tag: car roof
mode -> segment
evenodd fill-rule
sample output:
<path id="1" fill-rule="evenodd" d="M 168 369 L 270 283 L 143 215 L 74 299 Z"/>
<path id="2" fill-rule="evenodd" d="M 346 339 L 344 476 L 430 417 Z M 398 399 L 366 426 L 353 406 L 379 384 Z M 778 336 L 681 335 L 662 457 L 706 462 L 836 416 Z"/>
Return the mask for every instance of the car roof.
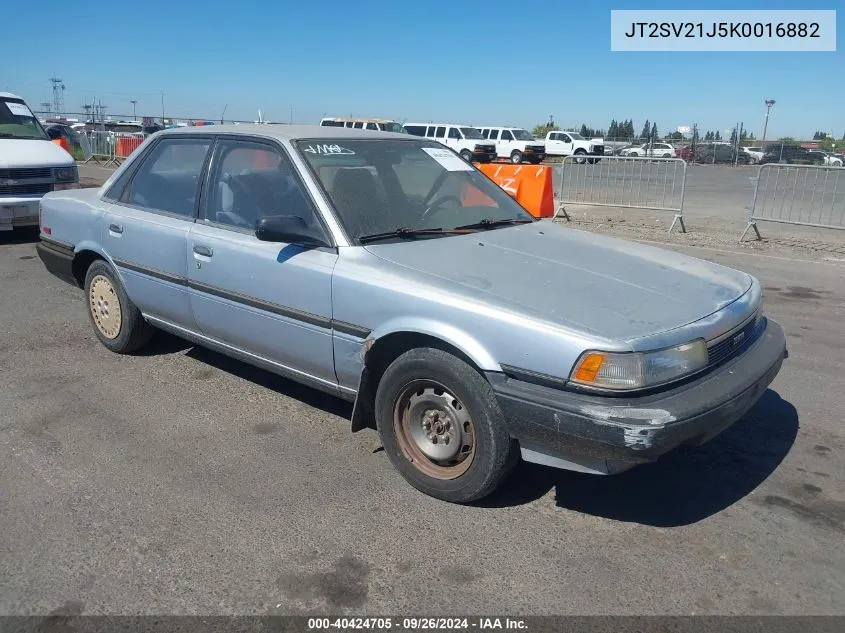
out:
<path id="1" fill-rule="evenodd" d="M 257 124 L 223 125 L 181 127 L 166 129 L 157 133 L 163 136 L 173 136 L 187 134 L 194 134 L 213 135 L 226 134 L 269 137 L 289 141 L 303 139 L 380 139 L 399 138 L 419 140 L 419 137 L 406 134 L 362 129 L 319 126 L 321 125 Z"/>
<path id="2" fill-rule="evenodd" d="M 438 126 L 465 127 L 478 129 L 479 126 L 472 125 L 460 123 L 436 122 L 407 122 L 403 125 L 415 125 Z"/>
<path id="3" fill-rule="evenodd" d="M 0 92 L 0 98 L 6 98 L 17 99 L 24 100 L 19 96 L 15 94 L 7 92 Z"/>

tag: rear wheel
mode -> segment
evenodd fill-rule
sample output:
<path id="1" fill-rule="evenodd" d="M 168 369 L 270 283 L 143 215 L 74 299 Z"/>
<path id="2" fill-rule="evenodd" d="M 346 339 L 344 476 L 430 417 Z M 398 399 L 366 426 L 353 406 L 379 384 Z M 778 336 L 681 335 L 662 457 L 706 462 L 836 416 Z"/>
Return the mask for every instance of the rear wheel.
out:
<path id="1" fill-rule="evenodd" d="M 152 333 L 152 328 L 144 319 L 137 307 L 129 299 L 118 277 L 109 264 L 102 260 L 96 260 L 88 267 L 84 284 L 89 315 L 96 335 L 104 346 L 116 353 L 129 353 L 140 348 L 150 340 Z"/>
<path id="2" fill-rule="evenodd" d="M 472 367 L 448 352 L 430 348 L 420 348 L 403 353 L 388 367 L 378 385 L 375 403 L 376 421 L 382 444 L 391 462 L 409 484 L 430 496 L 453 503 L 468 503 L 489 495 L 507 478 L 518 458 L 518 448 L 505 429 L 504 418 L 489 383 Z"/>

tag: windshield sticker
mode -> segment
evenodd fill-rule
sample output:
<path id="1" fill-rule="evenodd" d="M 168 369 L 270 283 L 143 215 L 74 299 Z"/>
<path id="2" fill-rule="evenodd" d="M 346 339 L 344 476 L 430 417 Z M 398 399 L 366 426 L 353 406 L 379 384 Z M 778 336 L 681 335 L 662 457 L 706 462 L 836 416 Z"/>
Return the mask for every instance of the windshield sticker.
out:
<path id="1" fill-rule="evenodd" d="M 342 147 L 336 144 L 318 144 L 314 145 L 310 145 L 304 148 L 303 151 L 318 155 L 355 155 L 354 151 L 350 149 Z"/>
<path id="2" fill-rule="evenodd" d="M 432 148 L 420 148 L 429 155 L 448 171 L 472 171 L 474 168 L 468 163 L 448 149 Z"/>
<path id="3" fill-rule="evenodd" d="M 13 115 L 26 117 L 31 118 L 35 118 L 34 116 L 27 106 L 24 104 L 12 102 L 5 102 L 5 103 L 9 110 Z"/>

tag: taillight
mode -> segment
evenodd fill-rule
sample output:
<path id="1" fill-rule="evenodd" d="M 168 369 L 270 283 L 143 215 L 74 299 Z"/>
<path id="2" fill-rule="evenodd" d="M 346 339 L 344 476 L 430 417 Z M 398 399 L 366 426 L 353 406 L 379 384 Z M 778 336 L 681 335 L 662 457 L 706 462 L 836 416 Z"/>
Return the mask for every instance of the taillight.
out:
<path id="1" fill-rule="evenodd" d="M 42 205 L 39 201 L 39 208 L 38 212 L 39 216 L 39 225 L 41 233 L 47 235 L 51 235 L 51 228 L 43 225 L 42 216 L 42 212 L 43 210 Z"/>

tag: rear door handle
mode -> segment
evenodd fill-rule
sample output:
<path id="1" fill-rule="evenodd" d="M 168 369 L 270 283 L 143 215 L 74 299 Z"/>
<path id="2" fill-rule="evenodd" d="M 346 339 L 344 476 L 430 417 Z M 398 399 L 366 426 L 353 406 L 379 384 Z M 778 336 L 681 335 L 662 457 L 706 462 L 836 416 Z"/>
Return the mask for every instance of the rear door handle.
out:
<path id="1" fill-rule="evenodd" d="M 123 229 L 122 225 L 113 224 L 109 224 L 109 231 L 115 233 L 122 234 L 123 230 Z"/>
<path id="2" fill-rule="evenodd" d="M 210 247 L 202 245 L 196 245 L 192 247 L 195 254 L 207 257 L 213 257 L 213 251 Z"/>

